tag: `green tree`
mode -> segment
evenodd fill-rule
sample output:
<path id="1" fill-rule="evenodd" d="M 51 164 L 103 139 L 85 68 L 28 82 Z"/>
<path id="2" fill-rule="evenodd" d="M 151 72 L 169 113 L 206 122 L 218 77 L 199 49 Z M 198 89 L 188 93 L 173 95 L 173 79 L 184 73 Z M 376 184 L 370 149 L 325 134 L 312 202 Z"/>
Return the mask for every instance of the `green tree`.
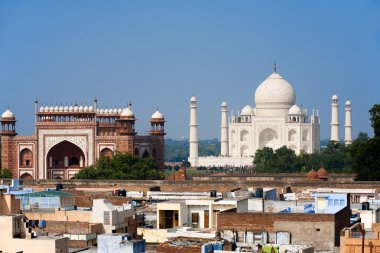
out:
<path id="1" fill-rule="evenodd" d="M 274 152 L 272 148 L 266 147 L 263 148 L 256 151 L 255 156 L 253 162 L 256 171 L 261 172 L 275 172 L 276 157 Z"/>
<path id="2" fill-rule="evenodd" d="M 355 140 L 351 146 L 351 154 L 353 158 L 353 170 L 357 173 L 356 180 L 369 181 L 380 181 L 380 116 L 380 104 L 376 104 L 369 110 L 370 116 L 370 121 L 374 131 L 374 138 L 368 138 L 368 135 L 361 134 L 359 138 Z"/>
<path id="3" fill-rule="evenodd" d="M 13 175 L 12 171 L 6 168 L 5 168 L 1 170 L 0 168 L 0 178 L 12 178 L 13 176 Z"/>
<path id="4" fill-rule="evenodd" d="M 117 153 L 111 158 L 103 156 L 99 158 L 95 166 L 90 166 L 83 169 L 78 172 L 75 177 L 77 179 L 96 179 L 139 180 L 157 180 L 165 178 L 164 173 L 158 170 L 154 159 L 150 158 L 142 158 L 125 153 Z"/>
<path id="5" fill-rule="evenodd" d="M 375 137 L 380 137 L 380 104 L 375 104 L 369 111 L 370 115 L 370 119 L 372 128 L 373 128 Z"/>

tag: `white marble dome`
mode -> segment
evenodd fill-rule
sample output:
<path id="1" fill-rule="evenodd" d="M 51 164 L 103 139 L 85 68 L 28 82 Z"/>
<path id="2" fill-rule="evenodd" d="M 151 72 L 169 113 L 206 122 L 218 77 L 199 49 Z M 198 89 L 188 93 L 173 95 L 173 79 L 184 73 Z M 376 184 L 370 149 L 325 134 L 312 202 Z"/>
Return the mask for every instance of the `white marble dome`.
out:
<path id="1" fill-rule="evenodd" d="M 338 100 L 338 97 L 335 93 L 332 97 L 332 100 Z"/>
<path id="2" fill-rule="evenodd" d="M 351 105 L 351 104 L 350 100 L 347 100 L 345 104 L 346 105 Z"/>
<path id="3" fill-rule="evenodd" d="M 83 110 L 85 111 L 83 112 L 88 112 L 89 110 L 88 106 L 84 106 Z"/>
<path id="4" fill-rule="evenodd" d="M 302 110 L 301 109 L 298 105 L 294 105 L 289 109 L 288 114 L 293 115 L 300 115 L 302 114 Z"/>
<path id="5" fill-rule="evenodd" d="M 93 112 L 94 109 L 93 106 L 89 106 L 88 109 L 89 112 Z"/>
<path id="6" fill-rule="evenodd" d="M 192 96 L 190 100 L 192 102 L 196 102 L 197 100 L 195 96 Z"/>
<path id="7" fill-rule="evenodd" d="M 240 114 L 243 116 L 252 115 L 254 114 L 253 108 L 249 105 L 246 105 L 242 110 Z"/>
<path id="8" fill-rule="evenodd" d="M 64 108 L 64 112 L 69 112 L 69 107 L 66 105 Z"/>
<path id="9" fill-rule="evenodd" d="M 74 111 L 74 107 L 72 106 L 69 107 L 69 112 L 73 112 Z"/>
<path id="10" fill-rule="evenodd" d="M 225 101 L 223 101 L 221 105 L 223 107 L 227 107 L 227 102 Z"/>
<path id="11" fill-rule="evenodd" d="M 62 106 L 59 107 L 59 112 L 63 112 L 64 111 L 64 107 Z"/>
<path id="12" fill-rule="evenodd" d="M 255 102 L 257 108 L 289 108 L 295 104 L 296 100 L 296 95 L 294 90 L 290 83 L 287 81 L 280 75 L 276 72 L 273 72 L 269 77 L 260 84 L 256 90 L 255 95 Z"/>
<path id="13" fill-rule="evenodd" d="M 4 111 L 3 115 L 2 113 L 2 118 L 13 118 L 14 116 L 13 112 L 11 111 L 9 110 L 11 109 L 6 109 L 8 110 Z"/>
<path id="14" fill-rule="evenodd" d="M 128 107 L 124 109 L 123 110 L 121 114 L 122 117 L 134 117 L 134 114 L 132 110 Z"/>
<path id="15" fill-rule="evenodd" d="M 154 119 L 164 119 L 164 117 L 162 113 L 157 110 L 156 112 L 152 114 L 151 118 Z"/>
<path id="16" fill-rule="evenodd" d="M 43 106 L 40 107 L 40 112 L 44 112 L 45 111 L 45 107 Z"/>

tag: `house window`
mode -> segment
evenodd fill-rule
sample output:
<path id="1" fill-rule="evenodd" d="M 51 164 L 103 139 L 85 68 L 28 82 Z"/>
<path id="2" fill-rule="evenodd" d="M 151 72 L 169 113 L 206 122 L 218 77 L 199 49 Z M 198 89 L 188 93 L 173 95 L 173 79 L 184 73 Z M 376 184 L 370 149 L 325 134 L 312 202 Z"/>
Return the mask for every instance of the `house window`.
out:
<path id="1" fill-rule="evenodd" d="M 338 206 L 339 204 L 339 200 L 338 199 L 334 199 L 334 206 Z"/>
<path id="2" fill-rule="evenodd" d="M 104 225 L 110 225 L 110 211 L 104 211 Z"/>
<path id="3" fill-rule="evenodd" d="M 344 199 L 340 200 L 340 206 L 344 206 L 345 205 L 345 201 L 343 200 Z"/>
<path id="4" fill-rule="evenodd" d="M 334 200 L 330 199 L 328 201 L 328 206 L 333 206 L 333 201 Z"/>

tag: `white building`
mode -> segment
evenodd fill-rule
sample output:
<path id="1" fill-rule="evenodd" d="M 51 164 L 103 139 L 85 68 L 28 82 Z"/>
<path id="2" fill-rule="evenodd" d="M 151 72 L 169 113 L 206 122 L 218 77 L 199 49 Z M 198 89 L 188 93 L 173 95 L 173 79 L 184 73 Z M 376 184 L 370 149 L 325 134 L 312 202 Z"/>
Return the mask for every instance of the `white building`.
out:
<path id="1" fill-rule="evenodd" d="M 202 166 L 251 166 L 256 150 L 268 147 L 275 149 L 285 146 L 293 150 L 298 154 L 302 151 L 312 153 L 320 150 L 320 122 L 317 110 L 312 109 L 312 114 L 309 116 L 307 109 L 296 104 L 296 94 L 291 84 L 287 81 L 274 69 L 273 73 L 260 84 L 256 90 L 254 97 L 255 102 L 255 106 L 248 105 L 244 106 L 240 113 L 227 117 L 227 103 L 224 101 L 221 106 L 221 155 L 218 157 L 198 157 L 197 114 L 197 102 L 194 96 L 190 100 L 190 154 L 189 161 L 193 167 Z"/>

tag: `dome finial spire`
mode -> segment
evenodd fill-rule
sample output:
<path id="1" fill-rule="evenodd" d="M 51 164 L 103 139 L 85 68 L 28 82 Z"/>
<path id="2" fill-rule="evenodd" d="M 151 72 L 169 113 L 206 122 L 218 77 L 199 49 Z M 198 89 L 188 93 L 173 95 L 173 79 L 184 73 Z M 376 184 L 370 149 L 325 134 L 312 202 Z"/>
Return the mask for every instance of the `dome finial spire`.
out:
<path id="1" fill-rule="evenodd" d="M 274 61 L 273 72 L 276 73 L 277 71 L 277 66 L 276 61 Z"/>

